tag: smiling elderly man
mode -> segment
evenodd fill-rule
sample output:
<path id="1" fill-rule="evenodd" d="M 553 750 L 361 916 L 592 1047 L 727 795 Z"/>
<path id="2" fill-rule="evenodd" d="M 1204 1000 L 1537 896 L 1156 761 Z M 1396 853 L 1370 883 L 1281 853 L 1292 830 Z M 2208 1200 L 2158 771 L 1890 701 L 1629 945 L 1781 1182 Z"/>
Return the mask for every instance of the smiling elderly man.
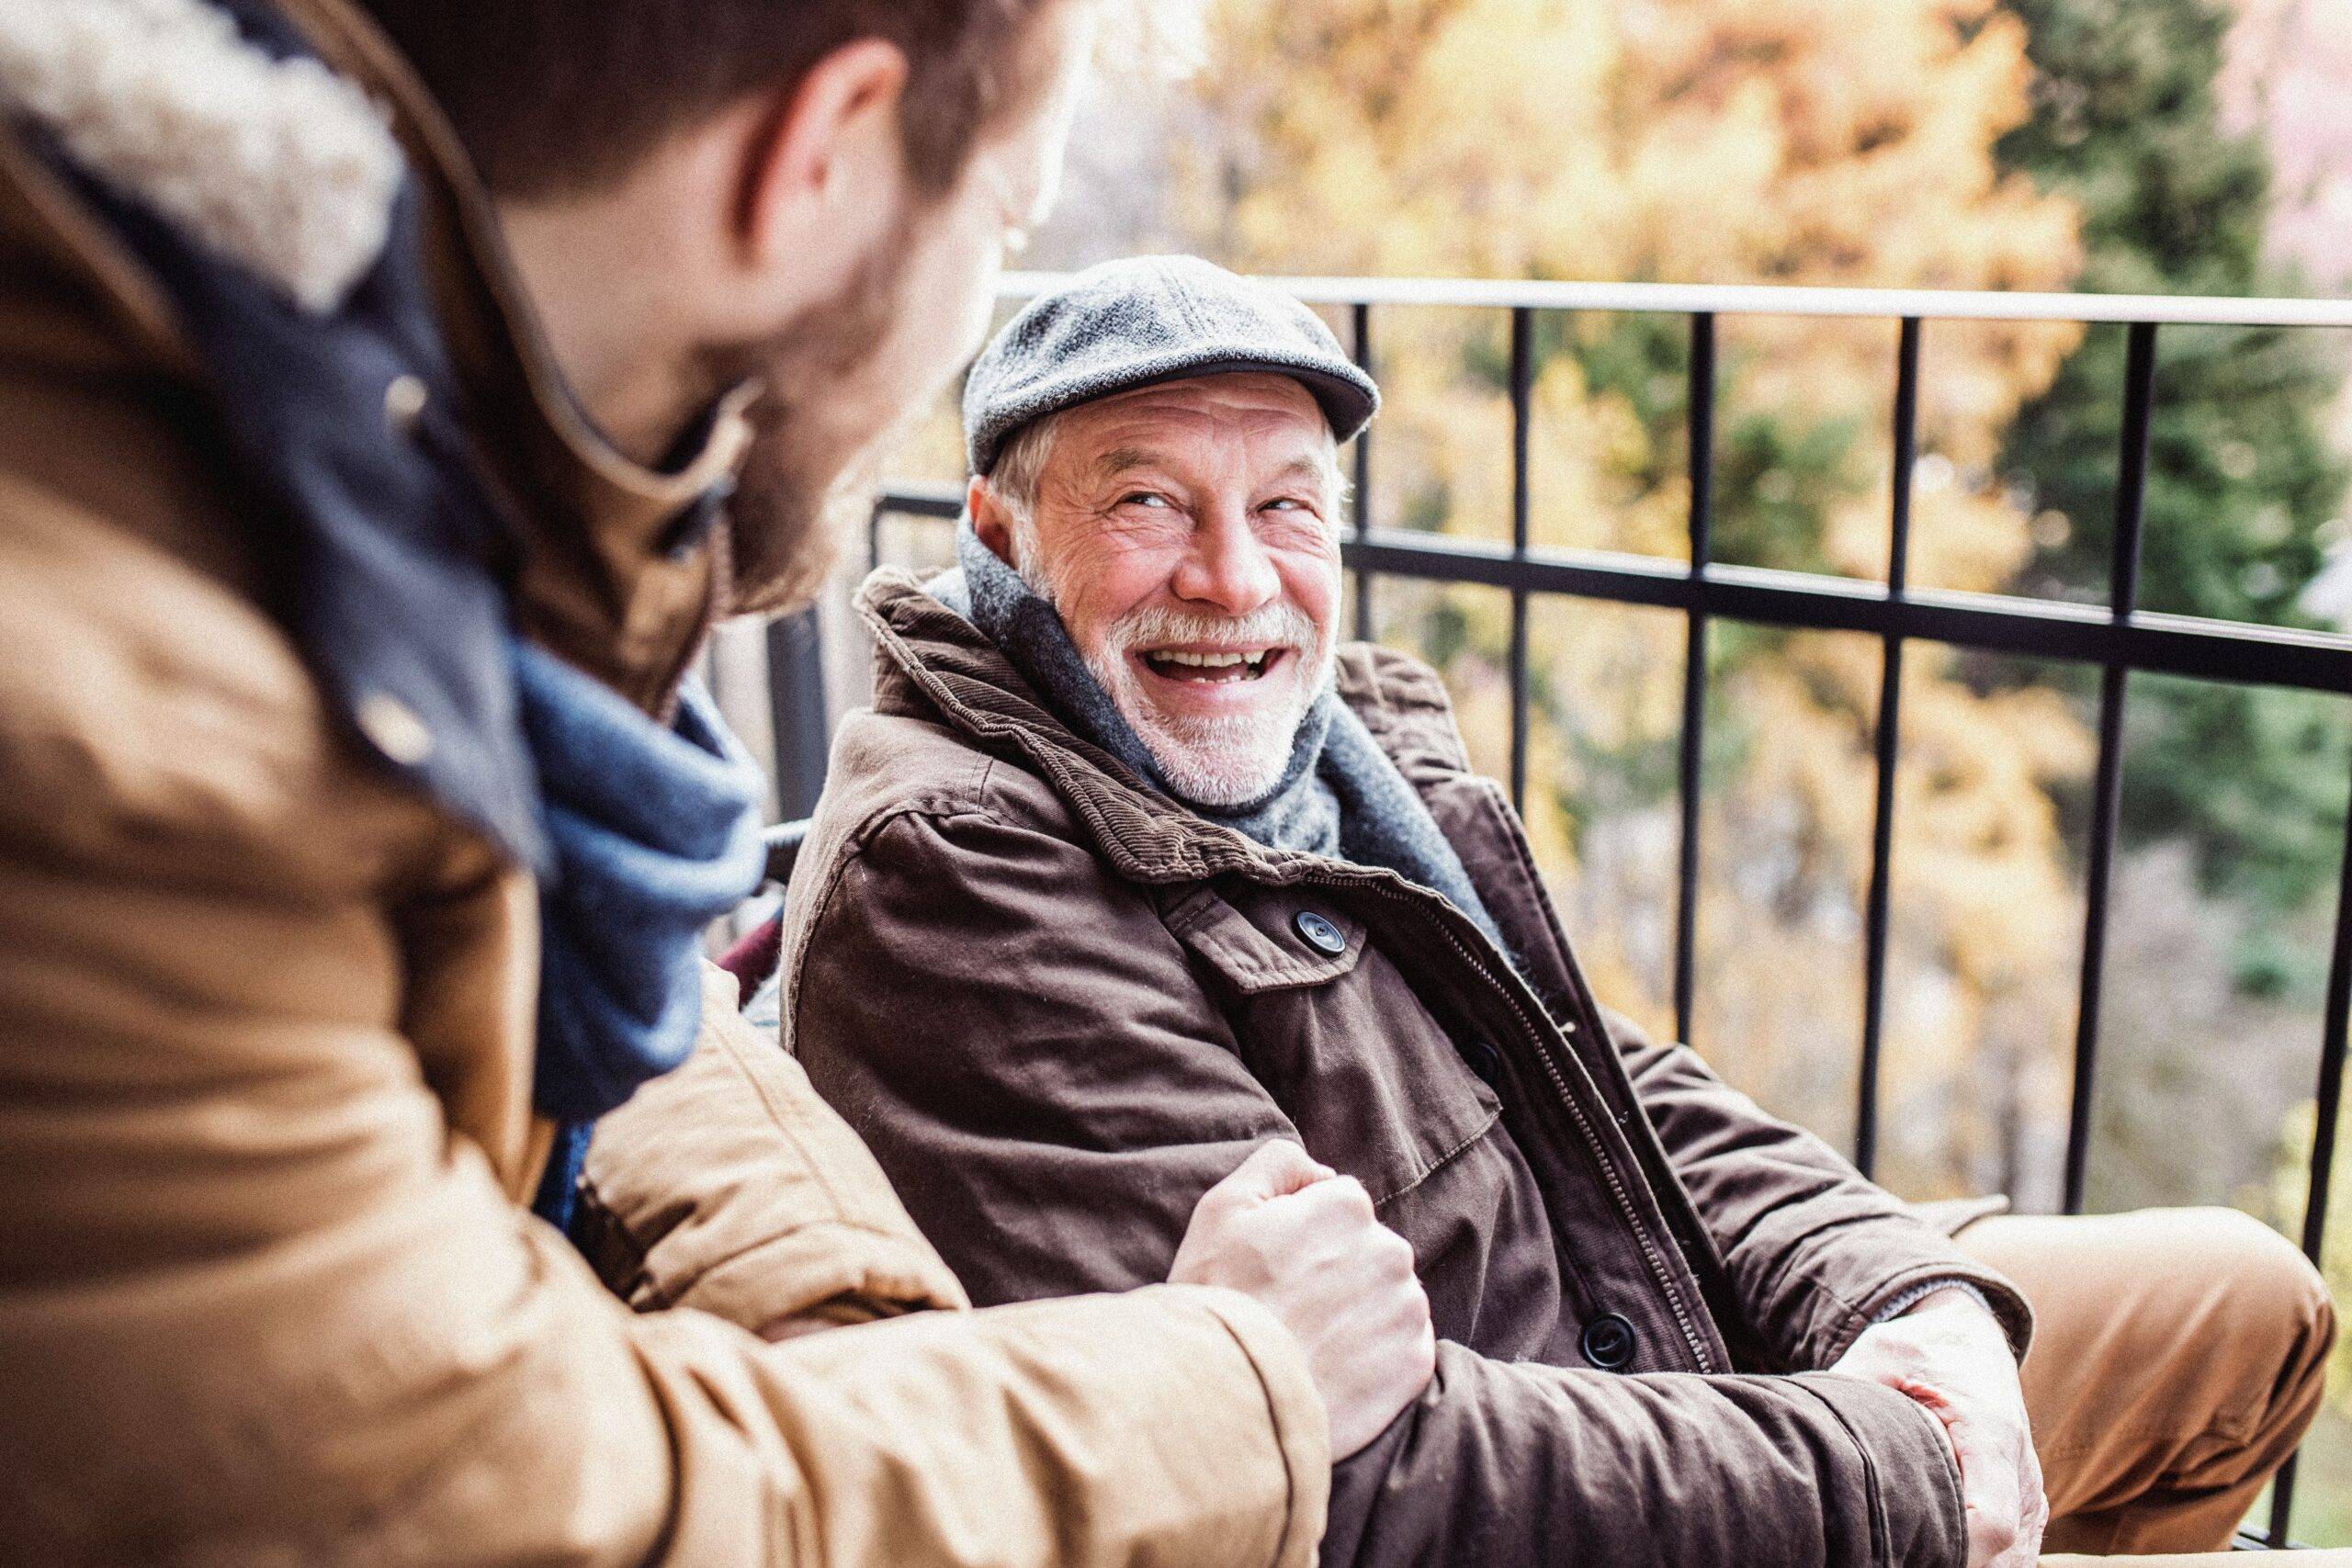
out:
<path id="1" fill-rule="evenodd" d="M 1289 1136 L 1368 1188 L 1383 1218 L 1412 1244 L 1442 1342 L 1430 1390 L 1336 1478 L 1326 1562 L 1728 1566 L 2030 1563 L 2043 1536 L 2076 1551 L 2160 1552 L 2219 1548 L 2312 1416 L 2334 1323 L 2316 1275 L 2271 1232 L 2220 1211 L 2078 1219 L 1978 1217 L 1955 1238 L 1720 1082 L 1689 1049 L 1656 1043 L 1593 1002 L 1501 790 L 1472 773 L 1437 677 L 1400 653 L 1334 641 L 1340 593 L 1338 446 L 1371 417 L 1376 392 L 1303 306 L 1199 262 L 1155 258 L 1099 267 L 1022 312 L 981 357 L 965 396 L 972 479 L 959 571 L 927 586 L 881 573 L 861 600 L 879 646 L 876 707 L 848 720 L 785 917 L 779 1008 L 809 1075 L 867 1138 L 919 1221 L 982 1302 L 1122 1289 L 1166 1278 L 1194 1201 L 1254 1144 Z"/>

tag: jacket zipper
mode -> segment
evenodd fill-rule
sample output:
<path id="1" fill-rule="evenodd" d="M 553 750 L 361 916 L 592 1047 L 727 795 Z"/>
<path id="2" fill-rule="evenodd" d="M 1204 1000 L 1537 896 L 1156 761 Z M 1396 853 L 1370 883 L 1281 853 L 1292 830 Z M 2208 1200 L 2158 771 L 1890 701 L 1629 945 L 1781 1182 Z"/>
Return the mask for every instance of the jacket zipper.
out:
<path id="1" fill-rule="evenodd" d="M 1510 1007 L 1524 1036 L 1535 1044 L 1536 1054 L 1559 1101 L 1569 1112 L 1600 1167 L 1610 1193 L 1668 1303 L 1700 1373 L 1712 1373 L 1715 1368 L 1669 1269 L 1644 1224 L 1627 1190 L 1612 1154 L 1600 1137 L 1587 1111 L 1577 1103 L 1548 1045 L 1510 985 L 1503 982 L 1479 954 L 1442 916 L 1437 923 L 1451 945 L 1479 976 L 1491 984 Z M 1298 880 L 1336 888 L 1359 888 L 1413 908 L 1419 902 L 1413 894 L 1375 881 L 1316 875 Z"/>

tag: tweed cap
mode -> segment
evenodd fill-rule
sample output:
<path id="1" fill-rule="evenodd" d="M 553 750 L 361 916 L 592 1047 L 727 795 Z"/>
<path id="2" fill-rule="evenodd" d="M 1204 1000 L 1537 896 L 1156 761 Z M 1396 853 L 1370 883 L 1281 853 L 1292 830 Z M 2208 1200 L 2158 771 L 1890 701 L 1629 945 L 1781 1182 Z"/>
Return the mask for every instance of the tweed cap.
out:
<path id="1" fill-rule="evenodd" d="M 1337 439 L 1343 441 L 1360 432 L 1379 406 L 1374 380 L 1344 355 L 1331 333 L 1310 309 L 1280 290 L 1191 256 L 1152 256 L 1105 263 L 1076 275 L 1057 290 L 1034 299 L 996 334 L 969 371 L 962 399 L 967 457 L 973 474 L 989 472 L 1008 438 L 1023 425 L 1062 410 L 1143 386 L 1221 373 L 1260 371 L 1286 375 L 1301 382 L 1317 398 Z"/>

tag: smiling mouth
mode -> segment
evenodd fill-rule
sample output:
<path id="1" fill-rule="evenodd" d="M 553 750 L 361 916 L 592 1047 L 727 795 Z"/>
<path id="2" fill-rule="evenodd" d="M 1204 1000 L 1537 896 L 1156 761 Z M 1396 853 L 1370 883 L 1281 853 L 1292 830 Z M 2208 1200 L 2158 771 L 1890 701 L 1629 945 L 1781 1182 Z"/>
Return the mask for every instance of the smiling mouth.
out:
<path id="1" fill-rule="evenodd" d="M 1167 680 L 1193 684 L 1228 684 L 1261 679 L 1281 659 L 1287 650 L 1279 647 L 1251 650 L 1209 650 L 1159 649 L 1139 652 L 1136 657 L 1153 674 Z"/>

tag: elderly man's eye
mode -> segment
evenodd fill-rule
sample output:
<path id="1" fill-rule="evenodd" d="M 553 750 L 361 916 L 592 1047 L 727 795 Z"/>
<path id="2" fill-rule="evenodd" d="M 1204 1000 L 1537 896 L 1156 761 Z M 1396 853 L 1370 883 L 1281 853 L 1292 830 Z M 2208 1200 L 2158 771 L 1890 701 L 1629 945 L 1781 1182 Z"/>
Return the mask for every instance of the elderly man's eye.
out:
<path id="1" fill-rule="evenodd" d="M 1157 492 L 1136 491 L 1124 496 L 1118 504 L 1160 507 L 1165 507 L 1170 504 L 1166 498 Z"/>

